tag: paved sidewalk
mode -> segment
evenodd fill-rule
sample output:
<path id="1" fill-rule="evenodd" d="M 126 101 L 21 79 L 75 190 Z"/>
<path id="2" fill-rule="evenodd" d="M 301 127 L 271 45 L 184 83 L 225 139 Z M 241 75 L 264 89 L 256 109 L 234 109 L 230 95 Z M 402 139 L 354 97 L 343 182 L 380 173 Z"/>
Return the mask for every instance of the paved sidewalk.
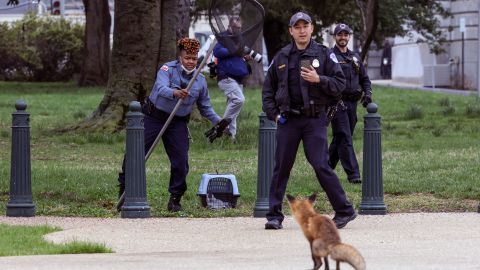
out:
<path id="1" fill-rule="evenodd" d="M 424 87 L 423 85 L 410 83 L 397 82 L 390 80 L 372 80 L 372 83 L 375 87 L 375 85 L 392 87 L 402 89 L 410 89 L 427 91 L 441 93 L 455 94 L 468 96 L 471 95 L 478 95 L 480 94 L 476 91 L 465 90 L 448 88 L 440 88 Z"/>
<path id="2" fill-rule="evenodd" d="M 30 225 L 47 225 L 63 227 L 64 231 L 52 233 L 46 236 L 48 240 L 59 243 L 75 240 L 104 243 L 117 252 L 113 254 L 94 254 L 38 256 L 0 257 L 0 269 L 46 269 L 50 270 L 81 269 L 114 269 L 118 270 L 129 269 L 311 269 L 312 265 L 308 245 L 299 227 L 291 217 L 285 218 L 283 231 L 267 231 L 263 229 L 265 220 L 261 218 L 213 218 L 209 219 L 175 218 L 126 219 L 68 218 L 52 217 L 14 218 L 0 217 L 0 223 Z M 357 247 L 364 256 L 367 264 L 367 269 L 423 269 L 480 269 L 480 213 L 415 213 L 413 214 L 391 214 L 383 216 L 360 216 L 340 231 L 342 240 Z M 345 264 L 342 269 L 353 269 Z"/>

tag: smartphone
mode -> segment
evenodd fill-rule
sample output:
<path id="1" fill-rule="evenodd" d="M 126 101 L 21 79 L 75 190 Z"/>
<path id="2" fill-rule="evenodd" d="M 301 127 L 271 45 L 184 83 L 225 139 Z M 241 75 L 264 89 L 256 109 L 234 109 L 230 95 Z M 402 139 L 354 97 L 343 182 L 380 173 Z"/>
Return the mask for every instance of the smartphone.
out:
<path id="1" fill-rule="evenodd" d="M 300 62 L 300 67 L 310 68 L 311 66 L 311 61 L 306 59 L 302 59 Z"/>

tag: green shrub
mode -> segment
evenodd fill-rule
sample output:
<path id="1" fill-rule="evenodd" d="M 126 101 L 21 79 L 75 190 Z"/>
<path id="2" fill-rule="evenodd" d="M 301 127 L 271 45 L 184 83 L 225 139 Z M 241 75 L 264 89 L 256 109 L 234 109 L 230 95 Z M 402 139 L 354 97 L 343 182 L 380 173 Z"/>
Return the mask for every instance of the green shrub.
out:
<path id="1" fill-rule="evenodd" d="M 423 117 L 423 111 L 421 107 L 421 106 L 414 104 L 410 106 L 410 108 L 406 111 L 405 115 L 405 119 L 407 120 L 420 119 Z"/>
<path id="2" fill-rule="evenodd" d="M 8 131 L 2 130 L 0 133 L 0 137 L 5 138 L 9 138 L 10 136 L 10 132 Z"/>
<path id="3" fill-rule="evenodd" d="M 450 99 L 447 97 L 445 97 L 439 100 L 439 105 L 443 107 L 450 107 L 451 105 Z"/>
<path id="4" fill-rule="evenodd" d="M 30 81 L 66 81 L 72 79 L 73 75 L 80 72 L 82 56 L 84 33 L 84 26 L 67 21 L 63 18 L 43 17 L 37 16 L 33 14 L 27 14 L 22 20 L 17 21 L 10 25 L 5 24 L 0 24 L 0 59 L 2 59 L 0 66 L 0 79 L 7 80 Z"/>
<path id="5" fill-rule="evenodd" d="M 73 116 L 76 119 L 82 119 L 86 117 L 86 113 L 82 111 L 78 111 L 74 113 Z"/>
<path id="6" fill-rule="evenodd" d="M 433 136 L 438 137 L 439 137 L 443 134 L 444 130 L 444 128 L 440 127 L 438 127 L 436 128 L 431 131 Z"/>
<path id="7" fill-rule="evenodd" d="M 450 105 L 446 106 L 444 106 L 441 111 L 442 111 L 442 114 L 446 116 L 447 115 L 451 115 L 455 113 L 455 107 L 454 107 Z"/>
<path id="8" fill-rule="evenodd" d="M 480 115 L 480 101 L 477 99 L 476 101 L 471 103 L 467 104 L 466 109 L 466 115 L 470 117 L 479 117 Z"/>
<path id="9" fill-rule="evenodd" d="M 385 121 L 387 122 L 383 123 L 382 128 L 385 130 L 394 130 L 396 128 L 391 122 Z"/>

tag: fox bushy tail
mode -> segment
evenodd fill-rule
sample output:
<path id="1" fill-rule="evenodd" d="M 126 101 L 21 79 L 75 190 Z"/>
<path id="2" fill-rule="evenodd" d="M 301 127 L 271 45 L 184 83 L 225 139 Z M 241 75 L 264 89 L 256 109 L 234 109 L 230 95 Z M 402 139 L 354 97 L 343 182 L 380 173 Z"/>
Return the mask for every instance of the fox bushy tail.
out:
<path id="1" fill-rule="evenodd" d="M 336 245 L 331 248 L 331 250 L 330 254 L 331 258 L 337 261 L 345 262 L 351 265 L 354 269 L 359 270 L 365 270 L 366 266 L 365 261 L 363 257 L 357 249 L 350 245 L 341 243 Z"/>

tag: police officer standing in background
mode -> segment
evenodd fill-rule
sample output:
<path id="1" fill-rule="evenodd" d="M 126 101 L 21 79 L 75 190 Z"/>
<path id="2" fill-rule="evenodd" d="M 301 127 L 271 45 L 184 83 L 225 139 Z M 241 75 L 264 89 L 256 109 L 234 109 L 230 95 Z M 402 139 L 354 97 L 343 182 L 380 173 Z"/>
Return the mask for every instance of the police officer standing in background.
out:
<path id="1" fill-rule="evenodd" d="M 265 225 L 265 229 L 281 229 L 284 216 L 282 212 L 282 203 L 290 174 L 300 142 L 302 140 L 306 157 L 313 168 L 320 184 L 324 190 L 335 212 L 334 221 L 337 227 L 341 228 L 356 217 L 356 213 L 352 205 L 348 200 L 337 176 L 328 164 L 328 152 L 327 129 L 326 107 L 328 100 L 339 96 L 345 86 L 345 79 L 334 53 L 330 49 L 315 42 L 311 38 L 314 28 L 310 16 L 302 12 L 298 12 L 291 17 L 288 29 L 294 41 L 281 49 L 274 58 L 266 76 L 262 92 L 263 109 L 269 119 L 277 122 L 276 139 L 277 143 L 275 157 L 275 166 L 270 185 L 269 198 L 269 211 L 266 216 L 268 221 Z"/>
<path id="2" fill-rule="evenodd" d="M 333 137 L 329 149 L 329 165 L 333 170 L 340 159 L 343 168 L 347 175 L 347 178 L 350 183 L 361 183 L 359 167 L 354 151 L 352 138 L 357 120 L 357 103 L 360 99 L 362 104 L 365 107 L 372 102 L 372 93 L 371 84 L 367 72 L 358 55 L 347 48 L 348 43 L 350 39 L 352 31 L 347 25 L 342 23 L 336 26 L 334 30 L 334 36 L 336 43 L 333 50 L 340 64 L 346 79 L 346 86 L 342 94 L 341 100 L 337 105 L 337 110 L 332 122 Z"/>
<path id="3" fill-rule="evenodd" d="M 178 110 L 162 136 L 163 145 L 170 161 L 170 173 L 169 188 L 170 198 L 166 209 L 171 212 L 183 211 L 180 201 L 187 188 L 186 177 L 189 171 L 188 158 L 189 141 L 187 124 L 194 104 L 196 104 L 202 116 L 206 118 L 216 125 L 221 119 L 212 108 L 204 75 L 199 74 L 189 92 L 185 89 L 193 76 L 198 60 L 197 55 L 201 44 L 195 39 L 184 38 L 178 41 L 179 56 L 177 60 L 166 63 L 158 70 L 156 81 L 150 95 L 142 107 L 142 111 L 145 115 L 144 121 L 145 153 L 149 150 L 175 106 L 179 99 L 183 100 Z M 119 175 L 119 198 L 125 189 L 124 159 L 122 171 Z"/>

